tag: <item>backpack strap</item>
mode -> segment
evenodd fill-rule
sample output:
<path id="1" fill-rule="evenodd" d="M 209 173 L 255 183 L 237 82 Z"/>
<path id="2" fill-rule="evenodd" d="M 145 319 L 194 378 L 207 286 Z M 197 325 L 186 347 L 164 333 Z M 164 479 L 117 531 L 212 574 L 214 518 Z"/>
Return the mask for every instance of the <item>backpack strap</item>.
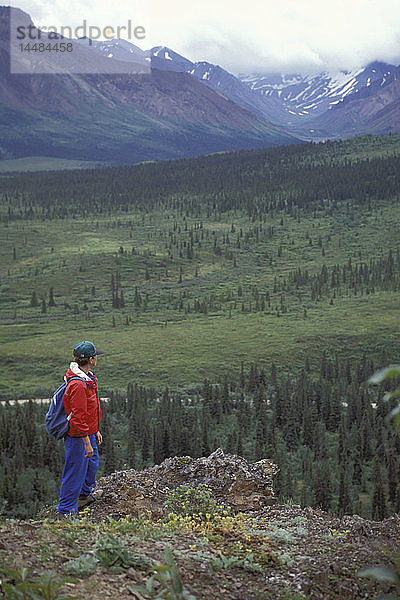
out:
<path id="1" fill-rule="evenodd" d="M 87 383 L 86 380 L 81 377 L 77 376 L 75 376 L 71 378 L 66 382 L 66 386 L 65 391 L 67 388 L 69 383 L 74 380 L 80 380 L 84 382 L 86 387 Z"/>

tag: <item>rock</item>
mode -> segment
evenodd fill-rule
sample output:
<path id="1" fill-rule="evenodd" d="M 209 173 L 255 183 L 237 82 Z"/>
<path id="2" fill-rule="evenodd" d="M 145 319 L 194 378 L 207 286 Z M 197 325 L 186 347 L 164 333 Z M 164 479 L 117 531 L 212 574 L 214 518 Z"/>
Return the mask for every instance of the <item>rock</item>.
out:
<path id="1" fill-rule="evenodd" d="M 264 506 L 276 503 L 272 486 L 273 478 L 279 471 L 278 467 L 266 458 L 250 465 L 244 458 L 236 455 L 226 454 L 219 448 L 208 457 L 193 459 L 189 457 L 175 457 L 166 459 L 162 464 L 154 467 L 150 470 L 165 479 L 171 487 L 175 487 L 186 482 L 194 487 L 206 483 L 217 498 L 228 502 L 231 507 L 237 510 L 256 510 Z"/>
<path id="2" fill-rule="evenodd" d="M 149 510 L 156 519 L 163 515 L 163 506 L 167 491 L 185 483 L 194 487 L 206 483 L 216 499 L 227 502 L 235 511 L 256 510 L 276 503 L 272 486 L 273 478 L 279 471 L 278 467 L 266 458 L 250 465 L 243 457 L 224 453 L 220 447 L 209 456 L 195 459 L 187 456 L 167 458 L 161 464 L 142 471 L 131 470 L 118 472 L 99 480 L 98 486 L 103 492 L 101 502 L 96 503 L 93 509 L 94 514 L 101 516 L 102 511 L 109 515 L 122 516 Z"/>

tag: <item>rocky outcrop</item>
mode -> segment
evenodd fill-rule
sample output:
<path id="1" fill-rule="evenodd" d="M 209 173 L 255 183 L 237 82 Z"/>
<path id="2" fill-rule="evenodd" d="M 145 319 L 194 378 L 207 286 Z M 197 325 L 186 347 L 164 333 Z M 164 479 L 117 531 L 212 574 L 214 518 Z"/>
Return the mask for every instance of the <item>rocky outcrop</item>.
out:
<path id="1" fill-rule="evenodd" d="M 274 493 L 272 488 L 273 478 L 279 470 L 277 466 L 267 459 L 263 459 L 253 464 L 249 464 L 244 458 L 236 455 L 225 454 L 220 447 L 208 457 L 193 459 L 189 457 L 175 457 L 166 459 L 161 465 L 155 466 L 150 470 L 175 487 L 183 483 L 187 483 L 196 486 L 202 483 L 209 486 L 217 498 L 223 499 L 233 508 L 237 510 L 254 510 L 266 505 L 275 503 Z"/>
<path id="2" fill-rule="evenodd" d="M 216 499 L 225 501 L 235 511 L 258 510 L 276 502 L 272 486 L 274 477 L 279 471 L 278 467 L 266 458 L 250 465 L 244 458 L 234 455 L 226 454 L 219 448 L 209 456 L 195 459 L 188 456 L 167 458 L 163 463 L 142 471 L 128 470 L 115 473 L 99 480 L 98 487 L 102 492 L 102 500 L 93 508 L 93 512 L 101 516 L 102 513 L 115 516 L 135 515 L 149 509 L 155 518 L 163 515 L 163 505 L 168 491 L 184 483 L 194 487 L 206 483 Z"/>

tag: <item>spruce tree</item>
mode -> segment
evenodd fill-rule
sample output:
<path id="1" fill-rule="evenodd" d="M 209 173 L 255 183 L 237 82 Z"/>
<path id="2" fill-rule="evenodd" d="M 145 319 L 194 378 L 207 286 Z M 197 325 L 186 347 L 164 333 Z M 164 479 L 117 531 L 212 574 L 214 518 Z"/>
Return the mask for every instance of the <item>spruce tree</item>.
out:
<path id="1" fill-rule="evenodd" d="M 313 490 L 316 506 L 325 511 L 330 511 L 332 506 L 332 488 L 331 473 L 328 461 L 323 461 L 325 462 L 316 466 L 313 478 Z"/>
<path id="2" fill-rule="evenodd" d="M 117 463 L 115 455 L 113 437 L 112 439 L 111 431 L 109 427 L 109 422 L 108 418 L 103 418 L 102 431 L 103 429 L 103 436 L 102 453 L 104 456 L 104 471 L 106 475 L 115 472 L 117 468 Z"/>
<path id="3" fill-rule="evenodd" d="M 210 452 L 210 446 L 208 434 L 208 424 L 203 410 L 203 416 L 201 426 L 201 456 L 209 456 Z"/>
<path id="4" fill-rule="evenodd" d="M 145 465 L 146 465 L 149 460 L 151 459 L 152 453 L 152 442 L 150 428 L 147 422 L 144 427 L 143 439 L 142 448 L 142 458 Z"/>
<path id="5" fill-rule="evenodd" d="M 37 295 L 35 291 L 33 291 L 32 294 L 30 302 L 30 306 L 33 307 L 37 307 L 39 305 L 39 301 L 37 297 Z"/>
<path id="6" fill-rule="evenodd" d="M 239 427 L 238 432 L 238 440 L 237 449 L 237 453 L 239 456 L 243 457 L 243 446 L 242 431 L 241 427 Z"/>
<path id="7" fill-rule="evenodd" d="M 162 423 L 158 420 L 154 425 L 153 429 L 154 449 L 154 460 L 155 464 L 160 464 L 163 460 L 164 457 L 163 452 L 163 439 L 164 431 Z"/>
<path id="8" fill-rule="evenodd" d="M 312 412 L 311 406 L 307 406 L 303 413 L 303 443 L 309 447 L 312 448 L 314 444 L 314 433 L 315 427 Z"/>
<path id="9" fill-rule="evenodd" d="M 337 512 L 340 517 L 346 514 L 352 514 L 353 510 L 352 504 L 351 493 L 348 474 L 347 469 L 345 464 L 342 464 L 340 472 L 340 478 L 338 494 L 338 501 Z"/>
<path id="10" fill-rule="evenodd" d="M 396 489 L 398 481 L 398 466 L 395 452 L 393 448 L 389 448 L 387 455 L 387 471 L 388 491 L 388 495 L 389 499 L 394 507 L 396 500 Z"/>
<path id="11" fill-rule="evenodd" d="M 382 475 L 381 467 L 378 459 L 375 459 L 374 468 L 374 488 L 371 507 L 371 517 L 376 520 L 383 520 L 387 515 L 387 509 L 385 493 L 383 482 Z"/>
<path id="12" fill-rule="evenodd" d="M 50 287 L 49 298 L 48 306 L 51 307 L 57 306 L 56 305 L 54 297 L 54 294 L 53 287 Z"/>
<path id="13" fill-rule="evenodd" d="M 135 434 L 134 421 L 132 418 L 129 422 L 128 432 L 127 455 L 127 463 L 129 467 L 135 469 L 136 467 L 136 447 Z"/>
<path id="14" fill-rule="evenodd" d="M 255 438 L 254 447 L 254 461 L 258 461 L 265 458 L 264 437 L 264 427 L 262 421 L 258 419 L 256 426 Z"/>

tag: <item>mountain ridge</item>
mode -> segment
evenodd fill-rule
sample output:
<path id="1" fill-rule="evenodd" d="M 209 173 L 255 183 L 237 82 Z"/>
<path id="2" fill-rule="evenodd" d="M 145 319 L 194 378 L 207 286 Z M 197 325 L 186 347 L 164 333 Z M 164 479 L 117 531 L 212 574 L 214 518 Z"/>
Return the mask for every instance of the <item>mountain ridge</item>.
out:
<path id="1" fill-rule="evenodd" d="M 136 67 L 138 50 L 131 62 L 118 59 L 116 69 L 123 64 L 123 73 L 102 74 L 101 70 L 108 58 L 97 53 L 82 41 L 74 46 L 74 70 L 79 69 L 79 59 L 92 68 L 98 64 L 99 74 L 58 73 L 9 74 L 9 28 L 12 9 L 0 11 L 0 123 L 3 129 L 0 144 L 0 157 L 7 159 L 29 156 L 52 156 L 56 158 L 110 162 L 114 164 L 139 162 L 145 160 L 170 159 L 221 151 L 257 148 L 299 142 L 297 138 L 233 102 L 223 94 L 215 92 L 186 73 L 169 72 L 152 69 L 149 74 L 132 72 L 132 61 Z M 22 12 L 23 22 L 30 22 L 30 16 Z M 122 53 L 132 49 L 127 41 Z"/>
<path id="2" fill-rule="evenodd" d="M 236 77 L 221 67 L 204 61 L 193 63 L 164 46 L 147 52 L 158 68 L 184 70 L 214 89 L 222 92 L 235 102 L 304 139 L 317 139 L 347 137 L 365 133 L 384 134 L 389 132 L 381 117 L 370 123 L 368 112 L 357 128 L 351 127 L 345 122 L 342 127 L 341 118 L 346 122 L 349 118 L 345 111 L 353 101 L 358 102 L 380 94 L 382 88 L 386 88 L 400 79 L 400 66 L 375 61 L 363 67 L 357 67 L 350 71 L 323 72 L 306 75 L 277 73 L 262 75 L 240 75 Z M 390 132 L 400 132 L 400 117 L 395 106 L 389 107 L 390 102 L 385 99 L 382 103 L 382 108 L 394 113 L 391 119 Z M 336 109 L 341 109 L 337 117 L 335 114 Z"/>

